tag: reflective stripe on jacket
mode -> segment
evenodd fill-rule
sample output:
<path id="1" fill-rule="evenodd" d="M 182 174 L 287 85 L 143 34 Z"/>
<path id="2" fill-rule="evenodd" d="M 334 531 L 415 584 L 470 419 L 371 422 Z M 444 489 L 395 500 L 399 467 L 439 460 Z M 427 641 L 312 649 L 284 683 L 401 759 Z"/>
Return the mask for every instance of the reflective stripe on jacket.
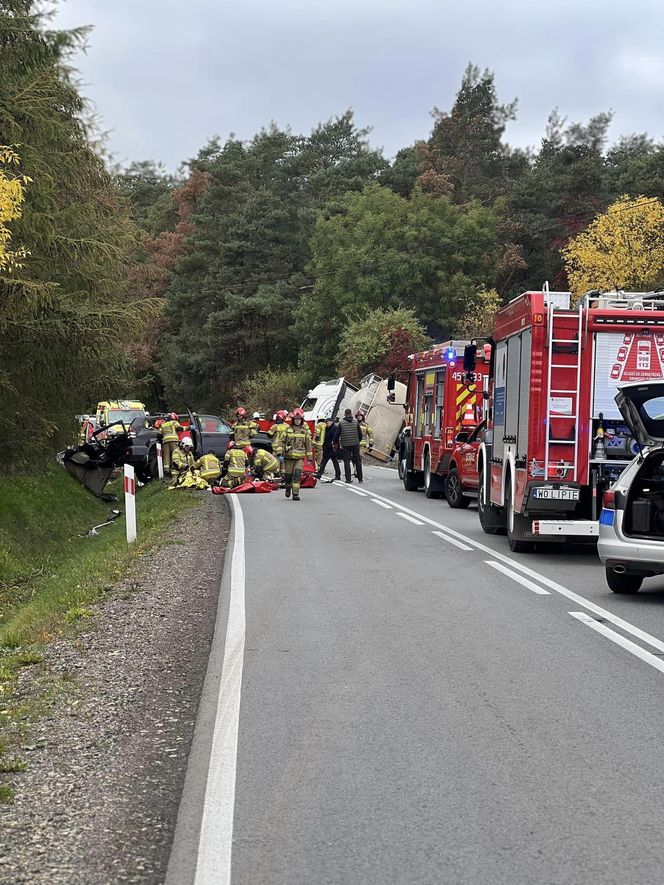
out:
<path id="1" fill-rule="evenodd" d="M 254 421 L 243 419 L 244 420 L 237 421 L 233 427 L 233 435 L 236 446 L 247 446 L 251 441 L 252 437 L 259 432 L 259 425 Z"/>
<path id="2" fill-rule="evenodd" d="M 162 435 L 162 442 L 179 442 L 178 431 L 182 431 L 183 427 L 176 421 L 170 419 L 163 422 L 160 428 Z"/>
<path id="3" fill-rule="evenodd" d="M 173 452 L 172 459 L 172 465 L 179 473 L 195 467 L 195 460 L 192 452 L 185 453 L 183 449 L 178 448 Z"/>
<path id="4" fill-rule="evenodd" d="M 291 426 L 284 435 L 283 440 L 283 450 L 286 458 L 299 460 L 305 457 L 312 458 L 312 443 L 310 430 L 307 425 L 300 427 Z"/>
<path id="5" fill-rule="evenodd" d="M 232 477 L 244 476 L 248 468 L 248 460 L 246 455 L 242 449 L 234 448 L 226 453 L 224 460 L 228 467 L 227 474 Z"/>
<path id="6" fill-rule="evenodd" d="M 282 450 L 281 447 L 282 440 L 290 425 L 283 421 L 275 424 L 267 431 L 269 436 L 273 438 L 273 444 L 272 446 L 273 450 L 276 454 L 280 454 Z"/>
<path id="7" fill-rule="evenodd" d="M 262 469 L 264 473 L 271 473 L 277 471 L 279 467 L 279 463 L 276 457 L 271 453 L 262 449 L 257 449 L 253 458 L 253 466 Z"/>
<path id="8" fill-rule="evenodd" d="M 360 422 L 360 429 L 362 433 L 362 438 L 360 442 L 360 446 L 364 448 L 373 446 L 374 437 L 372 428 L 365 422 Z"/>
<path id="9" fill-rule="evenodd" d="M 324 422 L 316 423 L 314 438 L 312 443 L 318 448 L 322 448 L 324 444 L 325 435 L 326 429 L 326 425 Z"/>
<path id="10" fill-rule="evenodd" d="M 206 454 L 196 461 L 195 465 L 200 471 L 202 478 L 209 479 L 218 478 L 221 474 L 221 464 L 218 458 L 213 454 Z"/>

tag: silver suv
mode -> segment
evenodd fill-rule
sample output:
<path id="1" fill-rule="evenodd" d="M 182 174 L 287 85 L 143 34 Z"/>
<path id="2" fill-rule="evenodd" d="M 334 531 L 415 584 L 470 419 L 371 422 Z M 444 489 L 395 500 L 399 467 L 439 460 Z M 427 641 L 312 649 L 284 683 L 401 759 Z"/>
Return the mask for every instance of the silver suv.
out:
<path id="1" fill-rule="evenodd" d="M 664 379 L 648 382 L 639 382 L 621 385 L 615 398 L 622 415 L 632 431 L 638 454 L 620 475 L 611 489 L 605 492 L 600 519 L 598 550 L 600 558 L 605 565 L 607 582 L 611 590 L 617 593 L 636 593 L 640 588 L 644 577 L 664 574 Z"/>

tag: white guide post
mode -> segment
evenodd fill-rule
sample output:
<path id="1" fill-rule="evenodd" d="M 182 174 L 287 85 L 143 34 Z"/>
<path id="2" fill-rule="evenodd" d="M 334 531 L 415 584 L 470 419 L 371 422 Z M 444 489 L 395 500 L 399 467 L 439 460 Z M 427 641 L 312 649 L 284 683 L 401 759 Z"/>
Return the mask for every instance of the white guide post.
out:
<path id="1" fill-rule="evenodd" d="M 132 543 L 136 540 L 137 534 L 135 497 L 136 489 L 134 467 L 128 464 L 124 464 L 125 509 L 127 542 Z"/>
<path id="2" fill-rule="evenodd" d="M 161 481 L 164 477 L 163 462 L 162 446 L 160 442 L 157 442 L 156 447 L 157 459 L 158 473 L 158 477 Z"/>

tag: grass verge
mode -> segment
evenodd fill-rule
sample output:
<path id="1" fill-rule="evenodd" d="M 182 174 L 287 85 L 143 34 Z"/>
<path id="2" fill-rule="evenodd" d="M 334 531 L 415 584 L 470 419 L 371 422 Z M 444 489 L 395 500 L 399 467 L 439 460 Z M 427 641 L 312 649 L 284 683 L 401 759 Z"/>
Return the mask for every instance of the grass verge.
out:
<path id="1" fill-rule="evenodd" d="M 196 505 L 200 499 L 190 493 L 167 492 L 156 482 L 139 490 L 137 497 L 138 541 L 130 546 L 126 542 L 124 516 L 92 537 L 85 536 L 92 526 L 104 522 L 112 506 L 124 509 L 122 499 L 119 505 L 102 504 L 59 468 L 36 476 L 0 478 L 0 773 L 21 771 L 21 760 L 6 757 L 20 749 L 21 737 L 36 710 L 13 704 L 18 674 L 23 667 L 40 665 L 42 644 L 77 629 L 92 613 L 89 605 L 102 597 L 103 593 L 128 574 L 134 561 L 161 544 L 173 520 Z M 11 784 L 0 785 L 0 803 L 11 800 Z"/>

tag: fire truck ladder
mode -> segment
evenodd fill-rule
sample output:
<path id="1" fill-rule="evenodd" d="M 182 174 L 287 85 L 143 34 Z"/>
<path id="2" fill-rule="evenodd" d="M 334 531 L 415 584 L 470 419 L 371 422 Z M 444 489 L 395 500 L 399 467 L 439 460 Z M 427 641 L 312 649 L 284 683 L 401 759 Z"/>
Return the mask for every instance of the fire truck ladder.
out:
<path id="1" fill-rule="evenodd" d="M 579 404 L 580 398 L 583 320 L 584 310 L 557 309 L 549 301 L 547 338 L 549 354 L 547 376 L 547 388 L 546 437 L 544 475 L 546 480 L 551 478 L 550 469 L 558 466 L 561 474 L 560 479 L 576 482 L 578 478 L 578 458 Z M 557 320 L 563 317 L 578 316 L 578 326 L 575 338 L 556 337 L 559 333 Z M 557 439 L 552 436 L 552 421 L 560 421 L 573 422 L 573 439 Z M 552 375 L 554 370 L 565 370 L 567 378 L 574 373 L 573 387 L 552 388 Z M 571 397 L 573 405 L 571 413 L 562 415 L 551 406 L 553 397 Z M 556 446 L 574 446 L 573 464 L 556 457 Z M 556 351 L 575 356 L 575 360 L 568 363 L 555 363 Z"/>

